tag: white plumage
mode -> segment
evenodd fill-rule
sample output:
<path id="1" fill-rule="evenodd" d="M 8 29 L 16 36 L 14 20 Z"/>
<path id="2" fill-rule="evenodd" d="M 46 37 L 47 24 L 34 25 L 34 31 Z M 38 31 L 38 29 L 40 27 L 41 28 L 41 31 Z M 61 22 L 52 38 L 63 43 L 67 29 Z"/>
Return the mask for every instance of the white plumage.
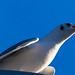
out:
<path id="1" fill-rule="evenodd" d="M 49 66 L 48 66 L 52 61 L 56 55 L 59 49 L 64 42 L 73 35 L 75 31 L 75 27 L 74 25 L 69 23 L 65 23 L 65 24 L 60 25 L 57 27 L 51 32 L 41 39 L 39 40 L 38 38 L 34 38 L 23 41 L 15 45 L 3 52 L 0 56 L 0 70 L 13 70 L 22 71 L 31 72 L 45 74 L 53 75 L 55 71 L 55 69 L 53 67 Z"/>

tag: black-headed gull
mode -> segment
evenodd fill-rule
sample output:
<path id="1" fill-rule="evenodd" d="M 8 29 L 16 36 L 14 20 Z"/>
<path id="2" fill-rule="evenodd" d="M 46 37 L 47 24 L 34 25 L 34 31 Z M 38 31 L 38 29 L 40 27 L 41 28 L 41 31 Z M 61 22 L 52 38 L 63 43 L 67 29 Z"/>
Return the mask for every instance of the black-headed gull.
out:
<path id="1" fill-rule="evenodd" d="M 11 70 L 22 71 L 31 72 L 43 74 L 54 75 L 55 71 L 54 67 L 48 66 L 52 61 L 56 55 L 58 51 L 62 44 L 74 34 L 75 30 L 75 25 L 70 23 L 64 23 L 66 24 L 62 24 L 57 27 L 52 31 L 44 37 L 43 38 L 39 40 L 39 38 L 34 38 L 26 40 L 23 41 L 9 48 L 2 53 L 0 55 L 0 70 Z"/>

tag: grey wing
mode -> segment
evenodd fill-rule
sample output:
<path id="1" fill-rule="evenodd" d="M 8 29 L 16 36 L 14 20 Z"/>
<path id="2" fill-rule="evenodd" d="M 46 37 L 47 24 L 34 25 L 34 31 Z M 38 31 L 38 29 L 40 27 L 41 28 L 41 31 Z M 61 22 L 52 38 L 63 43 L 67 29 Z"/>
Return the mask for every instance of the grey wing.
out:
<path id="1" fill-rule="evenodd" d="M 20 50 L 22 49 L 20 48 L 24 48 L 30 45 L 39 41 L 39 38 L 30 38 L 32 39 L 28 39 L 20 42 L 9 48 L 2 53 L 0 55 L 0 62 L 2 60 L 13 53 Z"/>

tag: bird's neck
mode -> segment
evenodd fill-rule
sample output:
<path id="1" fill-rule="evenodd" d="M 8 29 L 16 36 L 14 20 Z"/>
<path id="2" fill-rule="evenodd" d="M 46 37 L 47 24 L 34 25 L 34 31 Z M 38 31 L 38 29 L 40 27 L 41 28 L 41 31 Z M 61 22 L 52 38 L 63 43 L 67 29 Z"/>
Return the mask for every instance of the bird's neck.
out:
<path id="1" fill-rule="evenodd" d="M 44 44 L 44 48 L 46 45 L 47 51 L 48 53 L 49 51 L 52 52 L 50 51 L 51 49 L 53 53 L 55 50 L 55 53 L 57 53 L 59 49 L 62 45 L 68 38 L 64 38 L 64 37 L 58 34 L 48 33 L 50 34 L 48 34 L 44 37 L 41 39 L 40 40 L 40 44 L 41 42 L 43 46 Z"/>
<path id="2" fill-rule="evenodd" d="M 58 35 L 49 33 L 50 34 L 48 34 L 40 40 L 41 42 L 46 43 L 44 42 L 49 43 L 51 44 L 49 45 L 53 44 L 56 45 L 57 44 L 61 46 L 67 39 L 63 38 L 64 37 L 60 35 L 60 37 L 58 33 Z"/>
<path id="3" fill-rule="evenodd" d="M 52 62 L 52 61 L 56 55 L 58 51 L 61 46 L 66 40 L 62 40 L 64 39 L 58 37 L 54 35 L 49 34 L 47 35 L 40 40 L 40 42 L 43 46 L 43 49 L 41 51 L 41 55 L 44 55 L 44 57 L 47 59 L 44 61 L 48 61 L 48 64 Z M 42 53 L 43 53 L 43 54 L 42 54 Z"/>
<path id="4" fill-rule="evenodd" d="M 61 41 L 60 39 L 58 40 L 56 40 L 58 39 L 52 36 L 50 35 L 52 34 L 48 35 L 50 34 L 47 35 L 41 39 L 40 38 L 39 44 L 40 42 L 42 49 L 38 52 L 42 53 L 40 55 L 43 57 L 42 60 L 44 59 L 44 61 L 48 66 L 50 64 L 56 55 L 59 49 L 64 42 L 65 41 Z M 60 40 L 60 42 L 58 41 Z"/>

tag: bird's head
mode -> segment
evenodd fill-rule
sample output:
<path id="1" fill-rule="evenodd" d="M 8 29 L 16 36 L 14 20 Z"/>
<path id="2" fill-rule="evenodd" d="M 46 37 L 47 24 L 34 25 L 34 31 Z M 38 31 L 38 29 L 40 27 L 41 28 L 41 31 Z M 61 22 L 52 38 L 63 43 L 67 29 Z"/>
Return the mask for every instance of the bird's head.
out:
<path id="1" fill-rule="evenodd" d="M 70 23 L 64 23 L 66 24 L 62 24 L 58 27 L 60 27 L 60 31 L 65 31 L 69 32 L 70 31 L 75 32 L 75 25 Z"/>
<path id="2" fill-rule="evenodd" d="M 49 41 L 47 42 L 52 41 L 59 43 L 60 42 L 64 42 L 69 38 L 75 33 L 75 25 L 70 23 L 65 23 L 63 24 L 62 24 L 58 26 L 54 29 L 41 40 Z"/>
<path id="3" fill-rule="evenodd" d="M 55 33 L 55 35 L 54 36 L 59 39 L 66 40 L 72 36 L 75 32 L 75 25 L 70 23 L 66 23 L 62 24 L 55 28 L 52 32 L 52 34 Z"/>

